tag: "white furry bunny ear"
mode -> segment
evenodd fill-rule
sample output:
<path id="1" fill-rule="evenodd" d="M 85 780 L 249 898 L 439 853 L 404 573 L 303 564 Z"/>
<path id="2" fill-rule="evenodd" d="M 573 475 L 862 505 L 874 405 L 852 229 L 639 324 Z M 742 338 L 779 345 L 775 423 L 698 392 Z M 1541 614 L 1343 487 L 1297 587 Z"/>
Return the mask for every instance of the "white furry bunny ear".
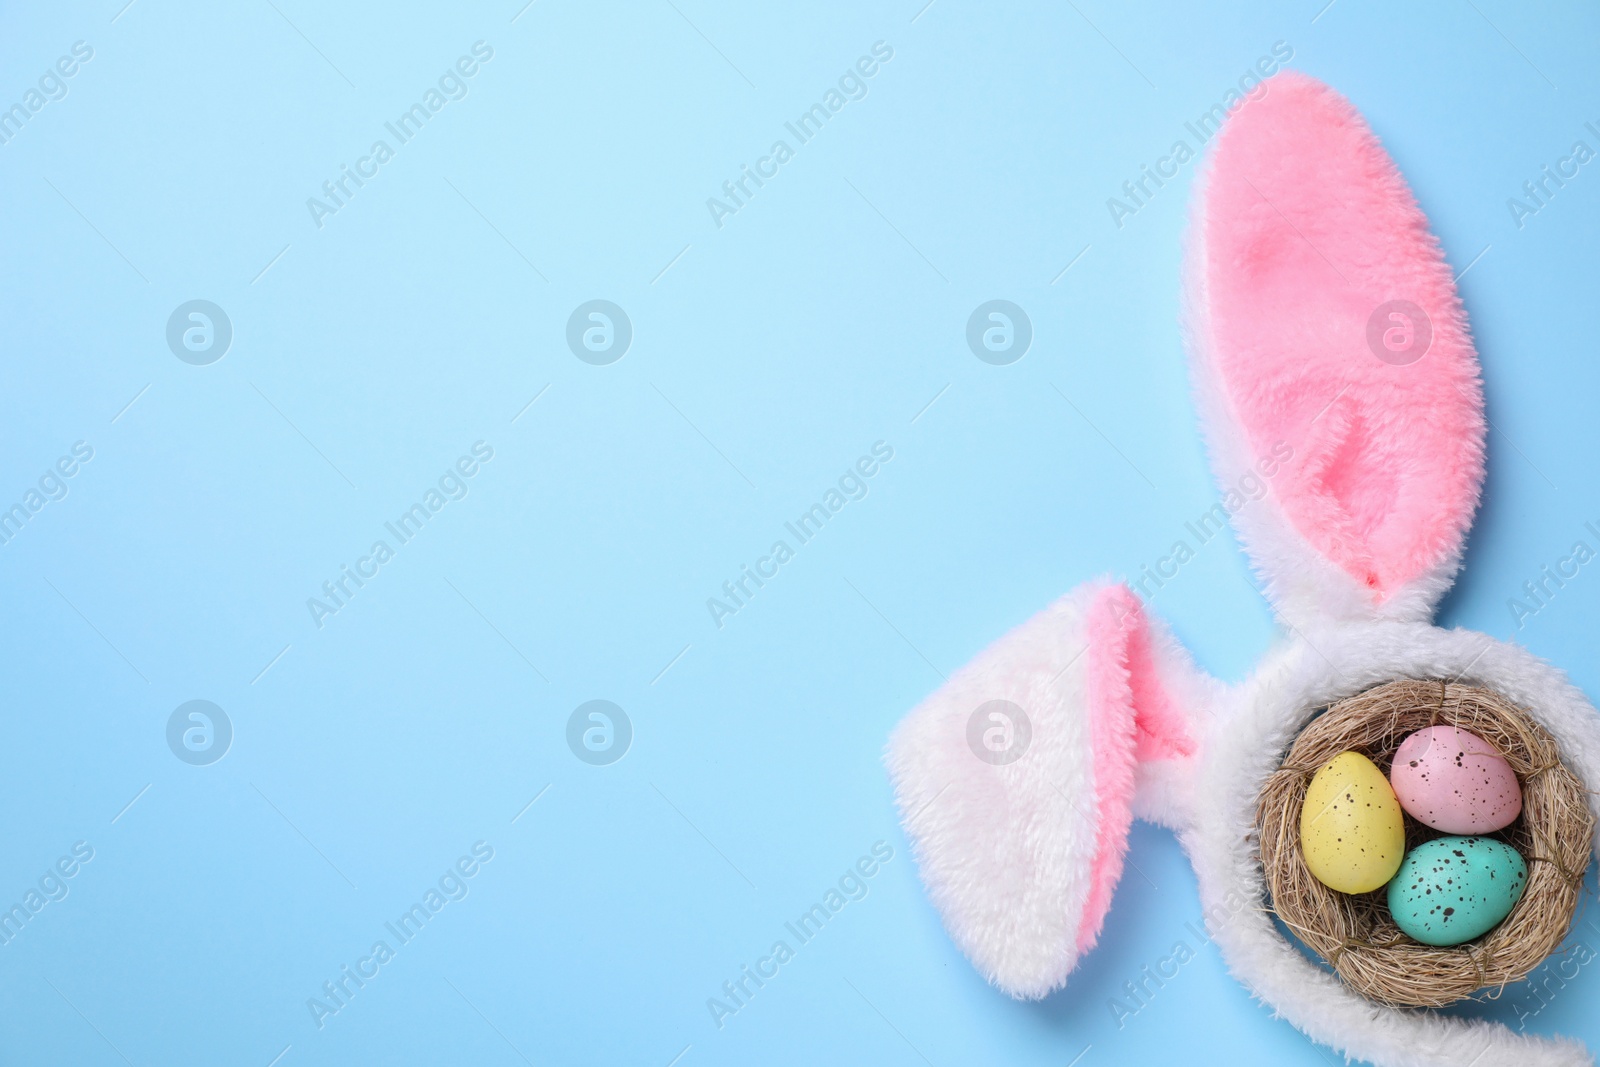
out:
<path id="1" fill-rule="evenodd" d="M 1402 176 L 1362 117 L 1334 90 L 1294 71 L 1271 78 L 1222 125 L 1194 211 L 1186 269 L 1186 317 L 1194 375 L 1217 472 L 1234 522 L 1276 605 L 1288 617 L 1427 619 L 1454 576 L 1482 481 L 1485 426 L 1477 361 L 1449 266 Z M 1265 481 L 1271 488 L 1265 499 L 1251 501 L 1247 491 Z"/>
<path id="2" fill-rule="evenodd" d="M 1178 645 L 1148 624 L 1138 599 L 1123 585 L 1081 587 L 1000 640 L 957 674 L 905 719 L 892 738 L 888 760 L 903 820 L 929 892 L 954 940 L 988 979 L 1014 997 L 1037 998 L 1062 985 L 1078 960 L 1096 942 L 1119 877 L 1132 815 L 1177 825 L 1196 746 L 1190 716 L 1208 703 L 1205 684 Z"/>

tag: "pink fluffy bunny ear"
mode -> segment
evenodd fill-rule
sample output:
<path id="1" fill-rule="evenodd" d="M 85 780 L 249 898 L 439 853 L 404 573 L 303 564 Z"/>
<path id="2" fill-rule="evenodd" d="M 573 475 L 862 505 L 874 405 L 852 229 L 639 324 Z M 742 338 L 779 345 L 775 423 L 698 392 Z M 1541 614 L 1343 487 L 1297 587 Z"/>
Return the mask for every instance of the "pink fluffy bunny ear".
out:
<path id="1" fill-rule="evenodd" d="M 1014 997 L 1037 998 L 1062 985 L 1078 960 L 1096 942 L 1121 871 L 1132 816 L 1178 825 L 1195 750 L 1190 715 L 1207 703 L 1204 684 L 1179 646 L 1146 619 L 1140 603 L 1124 585 L 1083 586 L 999 641 L 958 673 L 902 722 L 891 741 L 888 759 L 904 824 L 930 895 L 954 940 L 988 979 Z"/>
<path id="2" fill-rule="evenodd" d="M 1223 124 L 1193 216 L 1186 274 L 1186 314 L 1192 365 L 1224 504 L 1266 584 L 1268 596 L 1286 617 L 1427 619 L 1456 572 L 1483 478 L 1485 429 L 1477 361 L 1449 266 L 1397 167 L 1355 109 L 1330 88 L 1302 74 L 1286 71 L 1269 80 Z"/>

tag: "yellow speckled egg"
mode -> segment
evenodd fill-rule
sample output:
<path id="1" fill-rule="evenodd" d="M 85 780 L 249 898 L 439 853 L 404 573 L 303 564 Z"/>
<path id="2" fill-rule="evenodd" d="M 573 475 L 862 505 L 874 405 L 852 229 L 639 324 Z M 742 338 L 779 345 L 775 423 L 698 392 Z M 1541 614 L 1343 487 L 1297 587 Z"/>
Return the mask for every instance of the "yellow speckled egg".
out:
<path id="1" fill-rule="evenodd" d="M 1387 779 L 1371 761 L 1359 753 L 1346 750 L 1316 771 L 1307 789 L 1300 820 L 1301 846 L 1308 869 L 1321 882 L 1336 891 L 1353 894 L 1371 892 L 1390 882 L 1402 863 L 1404 851 L 1404 824 L 1400 805 Z"/>

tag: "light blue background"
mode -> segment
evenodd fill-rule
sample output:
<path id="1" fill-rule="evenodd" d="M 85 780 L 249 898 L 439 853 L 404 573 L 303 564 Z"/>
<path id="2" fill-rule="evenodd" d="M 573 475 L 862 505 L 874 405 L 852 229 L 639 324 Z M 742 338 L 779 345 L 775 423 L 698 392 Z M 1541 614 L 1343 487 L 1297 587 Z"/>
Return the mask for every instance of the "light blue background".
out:
<path id="1" fill-rule="evenodd" d="M 78 439 L 95 457 L 0 553 L 4 740 L 0 903 L 10 904 L 79 839 L 95 856 L 0 954 L 0 1062 L 23 1064 L 635 1063 L 640 1064 L 1335 1062 L 1253 1001 L 1184 926 L 1200 914 L 1191 873 L 1169 834 L 1139 825 L 1103 942 L 1060 995 L 1026 1006 L 991 991 L 950 944 L 917 881 L 879 759 L 889 728 L 945 675 L 1063 591 L 1101 573 L 1136 573 L 1215 499 L 1191 410 L 1176 322 L 1180 243 L 1193 164 L 1119 231 L 1104 204 L 1279 41 L 1362 108 L 1406 172 L 1456 268 L 1482 355 L 1494 432 L 1487 496 L 1444 621 L 1518 639 L 1600 694 L 1592 651 L 1600 578 L 1586 570 L 1519 631 L 1506 603 L 1596 520 L 1597 163 L 1518 229 L 1505 202 L 1600 120 L 1593 9 L 1506 3 L 1064 4 L 1001 12 L 969 0 L 728 8 L 701 1 L 336 7 L 296 0 L 220 5 L 112 1 L 9 6 L 0 25 L 0 106 L 10 106 L 79 39 L 95 56 L 0 152 L 3 235 L 0 502 L 9 507 Z M 1154 602 L 1212 672 L 1241 678 L 1274 633 L 1235 546 L 1218 538 Z M 720 631 L 705 603 L 878 439 L 895 458 Z M 495 58 L 320 231 L 304 204 L 479 39 Z M 305 605 L 479 439 L 495 459 L 322 630 Z M 719 1031 L 705 1003 L 881 839 L 896 852 L 854 901 Z M 704 205 L 878 40 L 895 50 L 868 87 L 719 230 Z M 305 1004 L 480 839 L 495 858 L 320 1031 Z M 977 361 L 962 338 L 969 311 L 993 297 L 1023 305 L 1036 331 L 1031 351 L 1008 368 Z M 563 343 L 568 314 L 597 296 L 624 306 L 636 332 L 626 358 L 606 368 L 580 363 Z M 620 763 L 586 766 L 565 745 L 566 716 L 592 697 L 625 707 L 636 735 Z M 165 347 L 167 315 L 194 297 L 225 307 L 236 336 L 220 363 L 191 367 Z M 195 697 L 223 706 L 236 734 L 221 762 L 192 768 L 166 748 L 166 717 Z M 1198 956 L 1122 1029 L 1106 1001 L 1182 939 Z M 1527 1025 L 1600 1042 L 1590 967 Z M 1488 1014 L 1515 1022 L 1514 988 Z"/>

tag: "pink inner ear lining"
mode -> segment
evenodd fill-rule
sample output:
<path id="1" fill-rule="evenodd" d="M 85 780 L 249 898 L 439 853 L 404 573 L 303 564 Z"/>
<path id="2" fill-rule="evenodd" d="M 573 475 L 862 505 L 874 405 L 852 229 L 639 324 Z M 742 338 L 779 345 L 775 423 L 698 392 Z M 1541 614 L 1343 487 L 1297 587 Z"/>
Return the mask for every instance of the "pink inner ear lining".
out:
<path id="1" fill-rule="evenodd" d="M 1279 441 L 1291 445 L 1295 457 L 1272 480 L 1272 490 L 1290 523 L 1313 548 L 1349 574 L 1381 603 L 1458 553 L 1471 520 L 1482 478 L 1484 425 L 1477 363 L 1449 267 L 1398 170 L 1352 106 L 1324 85 L 1293 71 L 1264 82 L 1265 93 L 1235 110 L 1218 137 L 1198 225 L 1203 226 L 1204 272 L 1212 357 L 1253 459 L 1268 455 Z M 1411 363 L 1382 358 L 1369 341 L 1369 321 L 1389 322 L 1381 308 L 1400 299 L 1422 308 L 1432 334 L 1428 348 Z"/>
<path id="2" fill-rule="evenodd" d="M 1087 692 L 1098 820 L 1090 890 L 1079 925 L 1078 953 L 1091 949 L 1100 932 L 1121 872 L 1131 823 L 1136 763 L 1147 760 L 1189 757 L 1196 751 L 1181 711 L 1160 681 L 1148 623 L 1140 601 L 1124 584 L 1106 588 L 1091 605 L 1086 618 Z"/>
<path id="3" fill-rule="evenodd" d="M 1150 632 L 1142 611 L 1135 606 L 1139 611 L 1139 624 L 1128 636 L 1127 664 L 1136 731 L 1136 762 L 1189 757 L 1195 754 L 1196 746 L 1189 734 L 1186 719 L 1160 680 Z M 1133 600 L 1131 592 L 1125 591 L 1129 600 Z"/>

